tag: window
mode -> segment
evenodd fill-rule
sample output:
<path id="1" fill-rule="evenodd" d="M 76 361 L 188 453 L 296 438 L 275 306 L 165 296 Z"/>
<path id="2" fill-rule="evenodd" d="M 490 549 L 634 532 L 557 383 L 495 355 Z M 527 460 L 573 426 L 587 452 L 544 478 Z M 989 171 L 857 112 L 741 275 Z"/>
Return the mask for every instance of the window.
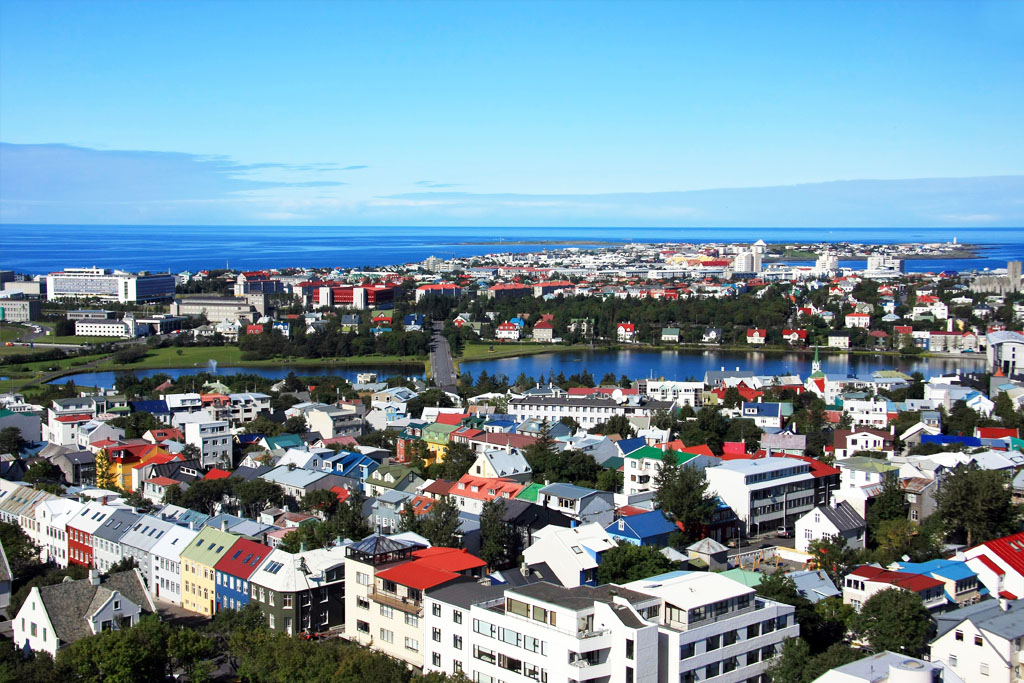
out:
<path id="1" fill-rule="evenodd" d="M 418 626 L 419 621 L 419 617 L 413 614 L 407 613 L 405 615 L 405 622 L 406 624 L 414 627 Z"/>
<path id="2" fill-rule="evenodd" d="M 432 628 L 432 639 L 436 642 L 441 642 L 441 630 L 438 628 Z"/>
<path id="3" fill-rule="evenodd" d="M 289 593 L 282 594 L 282 603 L 284 608 L 288 609 L 292 608 L 293 604 L 293 594 Z"/>
<path id="4" fill-rule="evenodd" d="M 393 631 L 381 628 L 380 631 L 380 639 L 384 642 L 389 643 L 393 643 L 394 639 Z"/>
<path id="5" fill-rule="evenodd" d="M 974 645 L 977 646 L 983 646 L 983 640 L 981 636 L 975 636 L 974 639 Z"/>
<path id="6" fill-rule="evenodd" d="M 458 610 L 453 610 L 453 619 L 456 624 L 462 624 L 462 612 Z"/>
<path id="7" fill-rule="evenodd" d="M 980 666 L 980 674 L 983 676 L 989 676 L 989 665 L 986 663 L 981 663 Z"/>
<path id="8" fill-rule="evenodd" d="M 710 678 L 718 676 L 720 672 L 720 662 L 717 662 L 710 664 L 705 667 L 705 677 Z"/>
<path id="9" fill-rule="evenodd" d="M 759 624 L 755 623 L 747 627 L 747 633 L 746 638 L 750 639 L 758 637 L 759 633 Z"/>
<path id="10" fill-rule="evenodd" d="M 441 664 L 441 657 L 440 653 L 432 653 L 432 662 L 433 666 L 440 668 Z"/>
<path id="11" fill-rule="evenodd" d="M 272 612 L 268 616 L 268 623 L 270 628 L 273 629 L 275 628 L 275 616 Z"/>
<path id="12" fill-rule="evenodd" d="M 387 618 L 393 618 L 393 608 L 389 606 L 381 604 L 379 607 L 379 611 L 381 615 Z"/>
<path id="13" fill-rule="evenodd" d="M 371 581 L 370 582 L 370 577 L 368 574 L 361 572 L 356 573 L 357 584 L 362 585 L 369 585 Z"/>
<path id="14" fill-rule="evenodd" d="M 453 647 L 458 650 L 461 650 L 463 646 L 463 638 L 459 635 L 453 635 Z"/>
<path id="15" fill-rule="evenodd" d="M 363 609 L 367 610 L 370 608 L 370 604 L 369 600 L 361 597 L 357 596 L 356 600 L 357 604 L 357 607 Z"/>
<path id="16" fill-rule="evenodd" d="M 438 603 L 434 603 L 432 606 L 432 612 L 433 616 L 437 617 L 441 617 L 441 605 Z"/>
<path id="17" fill-rule="evenodd" d="M 407 637 L 405 639 L 405 648 L 416 653 L 419 649 L 419 644 L 418 640 Z"/>
<path id="18" fill-rule="evenodd" d="M 633 639 L 626 639 L 626 658 L 630 660 L 634 660 L 634 654 L 635 644 Z M 629 672 L 632 673 L 632 669 L 628 669 Z"/>
<path id="19" fill-rule="evenodd" d="M 957 656 L 955 655 L 950 655 L 949 658 L 949 662 L 950 666 L 955 667 L 957 666 L 958 662 Z"/>
<path id="20" fill-rule="evenodd" d="M 680 646 L 680 659 L 686 659 L 695 656 L 695 643 L 689 643 Z"/>
<path id="21" fill-rule="evenodd" d="M 714 635 L 706 639 L 706 651 L 712 651 L 718 649 L 721 645 L 721 635 Z"/>
<path id="22" fill-rule="evenodd" d="M 954 636 L 956 641 L 963 641 L 964 639 L 964 635 L 962 631 L 960 630 L 956 630 Z"/>
<path id="23" fill-rule="evenodd" d="M 634 683 L 634 671 L 632 667 L 627 666 L 625 673 L 625 679 L 626 683 Z"/>
<path id="24" fill-rule="evenodd" d="M 368 622 L 357 620 L 356 624 L 357 630 L 362 633 L 369 634 L 369 626 Z"/>

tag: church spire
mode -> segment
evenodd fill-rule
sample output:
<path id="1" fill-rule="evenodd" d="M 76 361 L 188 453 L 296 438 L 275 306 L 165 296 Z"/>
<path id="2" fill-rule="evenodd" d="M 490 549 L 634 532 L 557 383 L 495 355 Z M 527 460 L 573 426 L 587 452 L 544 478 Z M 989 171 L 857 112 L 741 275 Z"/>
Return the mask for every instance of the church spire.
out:
<path id="1" fill-rule="evenodd" d="M 815 344 L 815 350 L 814 359 L 812 363 L 812 374 L 816 374 L 821 372 L 821 364 L 819 358 L 818 346 Z"/>

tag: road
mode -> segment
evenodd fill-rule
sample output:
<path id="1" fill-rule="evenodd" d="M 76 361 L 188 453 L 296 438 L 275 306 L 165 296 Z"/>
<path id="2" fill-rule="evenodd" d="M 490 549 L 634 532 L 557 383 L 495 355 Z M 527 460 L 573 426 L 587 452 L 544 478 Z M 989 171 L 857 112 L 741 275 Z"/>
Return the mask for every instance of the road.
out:
<path id="1" fill-rule="evenodd" d="M 436 386 L 446 392 L 457 393 L 457 377 L 448 340 L 442 335 L 443 327 L 443 322 L 433 322 L 432 327 L 432 335 L 430 345 L 430 357 L 433 381 Z"/>

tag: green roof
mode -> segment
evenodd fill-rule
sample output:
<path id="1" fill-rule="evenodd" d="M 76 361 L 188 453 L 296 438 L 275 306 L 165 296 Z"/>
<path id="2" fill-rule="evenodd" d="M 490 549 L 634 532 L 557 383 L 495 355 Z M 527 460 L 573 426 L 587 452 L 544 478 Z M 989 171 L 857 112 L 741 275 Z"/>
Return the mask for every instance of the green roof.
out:
<path id="1" fill-rule="evenodd" d="M 756 588 L 761 582 L 765 575 L 760 573 L 738 568 L 734 568 L 720 573 L 721 575 L 737 582 L 747 587 L 751 587 Z"/>
<path id="2" fill-rule="evenodd" d="M 380 466 L 371 474 L 367 478 L 368 483 L 385 488 L 393 488 L 400 484 L 412 470 L 410 467 L 399 464 L 394 465 Z M 383 478 L 390 473 L 395 481 L 389 482 Z"/>
<path id="3" fill-rule="evenodd" d="M 538 499 L 539 492 L 544 485 L 539 483 L 532 483 L 523 489 L 515 498 L 518 499 L 536 503 Z"/>
<path id="4" fill-rule="evenodd" d="M 663 461 L 666 454 L 663 450 L 650 446 L 644 446 L 628 454 L 626 457 L 633 459 L 651 459 Z M 677 464 L 683 464 L 696 457 L 699 454 L 674 451 L 668 451 L 675 454 Z"/>
<path id="5" fill-rule="evenodd" d="M 302 446 L 303 442 L 301 436 L 296 434 L 283 434 L 275 437 L 266 437 L 267 446 L 271 449 L 283 449 Z"/>
<path id="6" fill-rule="evenodd" d="M 624 458 L 620 456 L 616 456 L 610 458 L 602 463 L 602 467 L 606 469 L 614 470 L 616 471 L 623 466 L 624 462 Z"/>
<path id="7" fill-rule="evenodd" d="M 678 335 L 680 332 L 680 328 L 670 327 L 668 328 L 663 328 L 662 335 Z"/>
<path id="8" fill-rule="evenodd" d="M 181 553 L 181 558 L 212 568 L 240 537 L 233 534 L 210 527 L 205 527 L 189 544 Z"/>
<path id="9" fill-rule="evenodd" d="M 0 409 L 0 418 L 7 417 L 13 415 L 18 414 L 14 412 L 7 409 Z"/>

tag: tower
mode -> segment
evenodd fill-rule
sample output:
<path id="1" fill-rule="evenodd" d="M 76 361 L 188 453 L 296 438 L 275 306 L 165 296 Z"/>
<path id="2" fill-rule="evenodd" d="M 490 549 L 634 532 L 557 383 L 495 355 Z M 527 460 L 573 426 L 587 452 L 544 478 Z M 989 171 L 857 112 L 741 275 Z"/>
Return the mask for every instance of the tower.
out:
<path id="1" fill-rule="evenodd" d="M 821 365 L 820 361 L 819 356 L 818 346 L 816 344 L 815 349 L 814 359 L 811 367 L 812 375 L 815 375 L 821 373 Z"/>

